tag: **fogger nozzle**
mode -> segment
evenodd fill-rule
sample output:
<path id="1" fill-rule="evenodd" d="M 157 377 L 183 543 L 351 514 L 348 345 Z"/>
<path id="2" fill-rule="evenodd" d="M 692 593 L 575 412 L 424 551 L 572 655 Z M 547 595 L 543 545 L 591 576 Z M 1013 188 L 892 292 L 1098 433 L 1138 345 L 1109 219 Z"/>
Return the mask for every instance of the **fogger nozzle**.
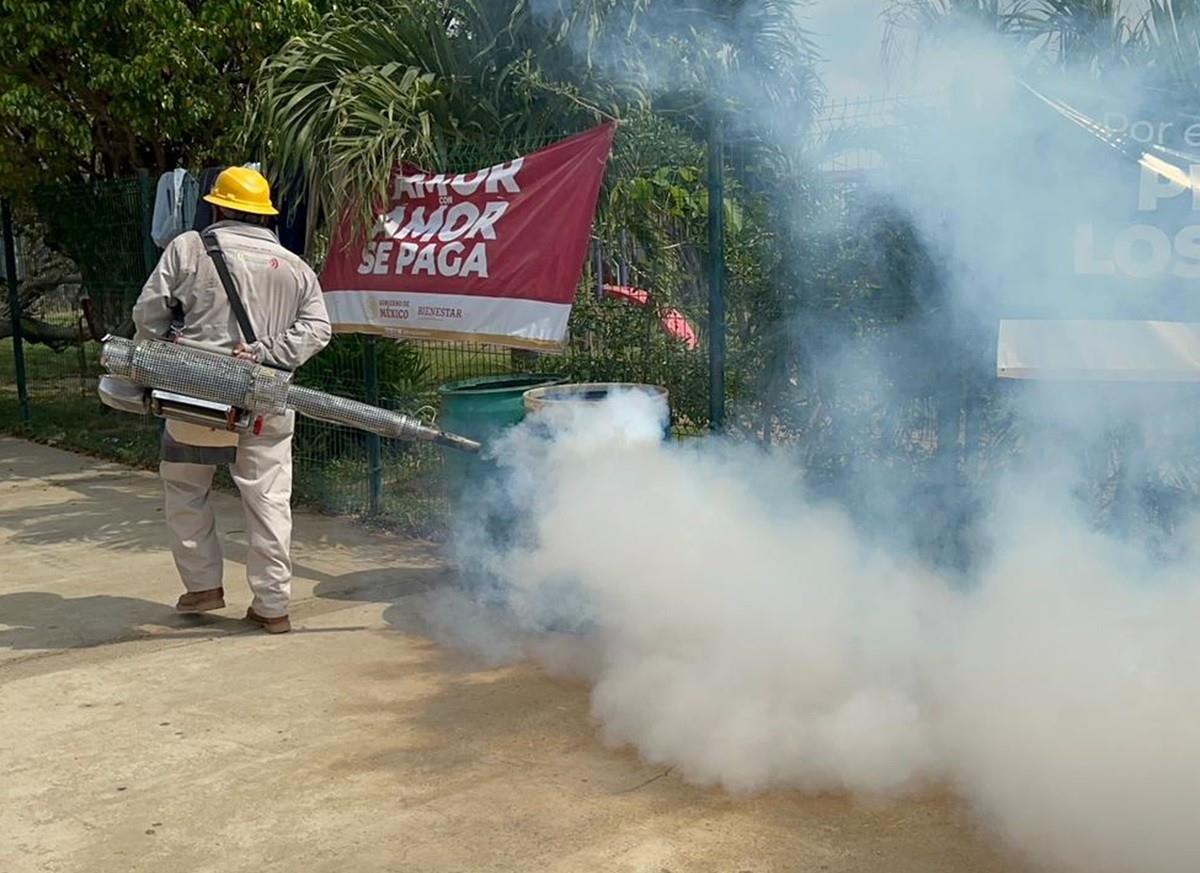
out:
<path id="1" fill-rule="evenodd" d="M 350 399 L 291 384 L 291 374 L 230 356 L 157 340 L 137 342 L 117 337 L 107 337 L 102 344 L 101 365 L 110 375 L 126 379 L 142 387 L 177 393 L 258 413 L 280 414 L 290 409 L 307 417 L 398 439 L 429 442 L 467 452 L 478 452 L 481 447 L 478 442 L 425 425 L 415 418 Z"/>

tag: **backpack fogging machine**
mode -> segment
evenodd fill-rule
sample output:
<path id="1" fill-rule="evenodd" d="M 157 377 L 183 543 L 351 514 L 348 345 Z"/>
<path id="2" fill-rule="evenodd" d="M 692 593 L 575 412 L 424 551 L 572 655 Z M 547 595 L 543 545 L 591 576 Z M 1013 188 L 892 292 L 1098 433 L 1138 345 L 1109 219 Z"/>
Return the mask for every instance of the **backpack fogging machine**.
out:
<path id="1" fill-rule="evenodd" d="M 101 380 L 100 395 L 106 404 L 119 410 L 179 420 L 215 429 L 241 433 L 257 433 L 263 415 L 284 413 L 290 410 L 312 419 L 365 431 L 384 437 L 412 441 L 422 441 L 475 454 L 481 447 L 478 442 L 433 428 L 412 417 L 291 383 L 291 373 L 184 343 L 161 340 L 135 341 L 109 336 L 103 340 L 100 363 L 109 375 Z"/>

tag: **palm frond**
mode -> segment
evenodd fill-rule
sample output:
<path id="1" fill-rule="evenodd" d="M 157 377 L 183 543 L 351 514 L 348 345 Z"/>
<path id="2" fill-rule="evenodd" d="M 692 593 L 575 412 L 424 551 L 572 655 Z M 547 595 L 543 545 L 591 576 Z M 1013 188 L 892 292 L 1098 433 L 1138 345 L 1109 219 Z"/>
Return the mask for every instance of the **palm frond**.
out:
<path id="1" fill-rule="evenodd" d="M 887 66 L 895 67 L 920 51 L 924 44 L 944 44 L 959 38 L 965 33 L 990 33 L 1010 39 L 1025 40 L 1038 26 L 1033 0 L 889 0 L 882 14 L 884 24 L 883 55 Z"/>
<path id="2" fill-rule="evenodd" d="M 577 129 L 600 118 L 629 115 L 651 107 L 682 113 L 684 125 L 715 109 L 734 117 L 747 128 L 785 121 L 799 127 L 812 114 L 821 90 L 814 69 L 816 50 L 795 13 L 803 0 L 717 0 L 702 9 L 682 0 L 519 0 L 514 5 L 487 0 L 370 0 L 363 6 L 330 14 L 314 31 L 295 38 L 261 68 L 253 98 L 249 128 L 258 152 L 268 156 L 271 175 L 283 188 L 301 184 L 309 194 L 311 227 L 336 218 L 346 202 L 361 204 L 360 223 L 371 224 L 371 205 L 381 200 L 397 161 L 453 169 L 445 163 L 467 146 L 525 143 Z"/>
<path id="3" fill-rule="evenodd" d="M 1142 43 L 1145 47 L 1143 62 L 1148 67 L 1152 68 L 1159 86 L 1171 90 L 1188 101 L 1193 109 L 1200 103 L 1200 2 L 1196 0 L 1152 0 L 1149 11 L 1140 32 Z"/>

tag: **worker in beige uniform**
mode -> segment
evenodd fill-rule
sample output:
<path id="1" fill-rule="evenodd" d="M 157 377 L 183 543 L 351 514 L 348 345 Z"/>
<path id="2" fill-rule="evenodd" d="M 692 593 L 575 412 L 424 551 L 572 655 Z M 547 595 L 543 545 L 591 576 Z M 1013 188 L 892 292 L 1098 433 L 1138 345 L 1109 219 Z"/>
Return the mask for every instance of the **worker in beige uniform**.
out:
<path id="1" fill-rule="evenodd" d="M 284 248 L 262 221 L 275 214 L 267 180 L 254 170 L 235 166 L 222 172 L 204 199 L 215 207 L 216 223 L 202 235 L 192 230 L 171 240 L 136 303 L 133 314 L 138 340 L 162 337 L 173 329 L 179 338 L 268 365 L 294 370 L 329 343 L 331 328 L 316 275 L 302 259 Z M 246 617 L 273 634 L 289 631 L 292 458 L 290 453 L 295 413 L 266 416 L 259 431 L 240 435 L 168 419 L 162 441 L 160 472 L 164 485 L 166 518 L 174 560 L 187 592 L 178 599 L 177 610 L 194 614 L 224 608 L 223 559 L 209 497 L 216 465 L 228 464 L 243 501 L 249 545 L 246 561 L 247 580 L 254 596 Z M 246 343 L 235 308 L 216 266 L 222 256 L 255 338 Z M 219 254 L 209 252 L 216 242 Z"/>

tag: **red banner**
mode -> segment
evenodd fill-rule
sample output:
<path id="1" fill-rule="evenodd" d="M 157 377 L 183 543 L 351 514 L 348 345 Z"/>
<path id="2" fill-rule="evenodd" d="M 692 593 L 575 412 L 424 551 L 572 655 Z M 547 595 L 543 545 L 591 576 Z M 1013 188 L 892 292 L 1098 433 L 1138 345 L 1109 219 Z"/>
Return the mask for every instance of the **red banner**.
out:
<path id="1" fill-rule="evenodd" d="M 433 174 L 405 168 L 394 177 L 387 214 L 380 215 L 367 240 L 351 240 L 348 220 L 335 232 L 321 280 L 334 330 L 423 339 L 470 339 L 519 348 L 556 349 L 566 342 L 567 323 L 586 255 L 593 216 L 616 125 L 608 123 L 523 157 L 467 174 Z"/>

